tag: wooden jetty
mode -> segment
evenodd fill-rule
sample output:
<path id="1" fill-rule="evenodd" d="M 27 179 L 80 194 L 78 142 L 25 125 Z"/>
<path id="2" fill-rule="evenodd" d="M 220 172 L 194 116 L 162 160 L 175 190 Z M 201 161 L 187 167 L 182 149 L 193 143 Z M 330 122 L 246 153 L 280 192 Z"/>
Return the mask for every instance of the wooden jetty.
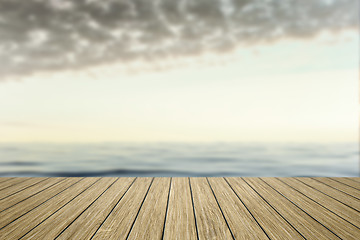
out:
<path id="1" fill-rule="evenodd" d="M 0 240 L 23 239 L 181 239 L 327 239 L 360 239 L 360 178 L 224 178 L 0 178 Z"/>

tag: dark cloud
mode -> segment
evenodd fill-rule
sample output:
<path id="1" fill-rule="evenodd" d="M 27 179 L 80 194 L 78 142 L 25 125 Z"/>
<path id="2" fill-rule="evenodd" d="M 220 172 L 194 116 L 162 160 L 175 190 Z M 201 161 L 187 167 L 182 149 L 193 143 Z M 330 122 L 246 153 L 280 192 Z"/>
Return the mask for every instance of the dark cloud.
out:
<path id="1" fill-rule="evenodd" d="M 277 40 L 286 37 L 309 38 L 324 30 L 333 31 L 358 27 L 358 1 L 350 0 L 315 0 L 311 1 L 295 0 L 128 0 L 0 0 L 0 78 L 17 74 L 26 74 L 38 71 L 77 68 L 118 61 L 128 62 L 137 59 L 149 60 L 196 55 L 202 52 L 221 52 L 230 51 L 238 45 L 254 44 Z"/>

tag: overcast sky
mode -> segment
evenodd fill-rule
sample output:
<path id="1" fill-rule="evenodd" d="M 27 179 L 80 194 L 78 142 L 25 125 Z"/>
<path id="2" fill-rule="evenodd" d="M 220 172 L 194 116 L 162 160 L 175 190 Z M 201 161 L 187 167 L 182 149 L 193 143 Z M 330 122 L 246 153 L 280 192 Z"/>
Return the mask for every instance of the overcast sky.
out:
<path id="1" fill-rule="evenodd" d="M 315 1 L 285 0 L 280 1 L 220 0 L 160 0 L 156 1 L 138 0 L 77 1 L 43 0 L 0 0 L 0 141 L 86 142 L 91 141 L 271 141 L 295 142 L 358 141 L 358 65 L 359 43 L 358 20 L 358 1 L 348 0 L 319 0 Z"/>

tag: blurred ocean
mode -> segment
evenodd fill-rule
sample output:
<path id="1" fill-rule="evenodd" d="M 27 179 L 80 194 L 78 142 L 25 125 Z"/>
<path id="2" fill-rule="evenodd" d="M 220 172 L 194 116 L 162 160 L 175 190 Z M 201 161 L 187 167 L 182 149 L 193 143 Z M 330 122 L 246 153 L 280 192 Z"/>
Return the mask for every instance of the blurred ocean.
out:
<path id="1" fill-rule="evenodd" d="M 202 143 L 113 143 L 79 144 L 9 144 L 1 143 L 0 148 L 0 176 L 32 176 L 36 177 L 53 176 L 64 176 L 68 177 L 79 176 L 192 176 L 287 176 L 291 177 L 298 176 L 339 176 L 354 177 L 359 176 L 359 143 L 323 144 L 288 144 Z"/>

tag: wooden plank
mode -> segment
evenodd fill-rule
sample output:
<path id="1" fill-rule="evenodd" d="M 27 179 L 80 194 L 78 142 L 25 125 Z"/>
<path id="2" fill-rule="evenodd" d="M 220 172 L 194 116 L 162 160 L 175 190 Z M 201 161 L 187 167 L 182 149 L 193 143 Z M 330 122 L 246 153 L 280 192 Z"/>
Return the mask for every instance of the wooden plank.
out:
<path id="1" fill-rule="evenodd" d="M 127 239 L 162 239 L 163 229 L 163 225 L 164 227 L 168 199 L 170 183 L 170 178 L 155 178 L 141 209 L 140 209 L 139 213 Z"/>
<path id="2" fill-rule="evenodd" d="M 304 211 L 306 212 L 323 225 L 332 232 L 338 236 L 343 239 L 359 239 L 360 235 L 359 229 L 319 205 L 302 194 L 293 189 L 278 179 L 269 177 L 270 178 L 261 178 L 285 197 L 295 204 Z M 282 180 L 285 178 L 281 178 Z"/>
<path id="3" fill-rule="evenodd" d="M 31 178 L 26 181 L 19 183 L 14 186 L 12 186 L 1 191 L 1 195 L 0 200 L 6 199 L 7 198 L 22 191 L 31 187 L 46 180 L 47 178 Z"/>
<path id="4" fill-rule="evenodd" d="M 171 189 L 170 192 L 168 210 L 165 224 L 164 235 L 164 239 L 172 239 L 176 240 L 191 239 L 197 239 L 197 235 L 194 215 L 191 195 L 189 182 L 189 178 L 179 178 L 177 177 L 172 179 Z"/>
<path id="5" fill-rule="evenodd" d="M 1 182 L 0 201 L 0 239 L 155 239 L 330 239 L 360 239 L 359 217 L 360 199 L 356 198 L 360 192 L 356 188 L 358 179 L 348 178 L 331 179 L 327 178 L 152 178 L 117 178 L 10 178 Z"/>
<path id="6" fill-rule="evenodd" d="M 349 179 L 360 183 L 360 177 L 349 177 L 351 178 L 347 178 Z"/>
<path id="7" fill-rule="evenodd" d="M 269 205 L 242 179 L 240 178 L 225 178 L 229 183 L 238 196 L 244 203 L 260 225 L 271 239 L 305 239 L 287 222 Z"/>
<path id="8" fill-rule="evenodd" d="M 2 183 L 7 181 L 11 179 L 13 179 L 13 177 L 0 177 L 0 187 Z"/>
<path id="9" fill-rule="evenodd" d="M 135 178 L 121 178 L 113 184 L 99 199 L 84 212 L 62 232 L 54 239 L 90 239 L 91 237 L 96 231 L 100 226 L 107 216 L 123 196 L 133 182 L 134 182 Z M 83 230 L 86 229 L 86 231 Z"/>
<path id="10" fill-rule="evenodd" d="M 350 198 L 349 195 L 346 194 L 328 186 L 310 178 L 295 178 L 308 186 L 309 186 L 333 198 L 347 206 L 354 209 L 359 212 L 360 212 L 360 200 L 354 198 Z"/>
<path id="11" fill-rule="evenodd" d="M 53 239 L 57 236 L 91 204 L 99 198 L 118 178 L 101 178 L 100 181 L 91 187 L 85 192 L 78 197 L 73 200 L 64 208 L 63 208 L 52 215 L 49 218 L 34 229 L 25 235 L 25 239 Z"/>
<path id="12" fill-rule="evenodd" d="M 46 179 L 38 184 L 36 184 L 27 188 L 20 192 L 13 195 L 11 195 L 5 198 L 0 200 L 0 212 L 1 212 L 10 207 L 17 204 L 18 203 L 36 195 L 40 192 L 50 187 L 59 182 L 64 180 L 66 178 L 48 178 L 50 179 Z"/>
<path id="13" fill-rule="evenodd" d="M 265 233 L 258 224 L 253 217 L 249 212 L 230 187 L 226 181 L 222 178 L 208 178 L 211 188 L 212 188 L 221 208 L 234 235 L 235 239 L 268 239 Z"/>
<path id="14" fill-rule="evenodd" d="M 330 178 L 332 179 L 339 182 L 351 187 L 355 189 L 360 190 L 360 183 L 356 181 L 354 181 L 350 179 L 346 178 L 342 178 L 338 177 L 339 178 Z"/>
<path id="15" fill-rule="evenodd" d="M 18 219 L 12 222 L 8 225 L 0 230 L 0 239 L 18 239 L 44 221 L 48 218 L 53 214 L 66 206 L 70 202 L 84 192 L 88 190 L 92 187 L 94 188 L 100 179 L 101 178 L 87 178 L 83 180 L 82 179 L 81 184 L 77 184 L 68 189 L 56 196 L 50 200 L 42 204 L 38 207 L 32 211 Z M 57 221 L 53 222 L 56 226 Z M 85 195 L 88 193 L 84 193 Z"/>
<path id="16" fill-rule="evenodd" d="M 127 236 L 144 199 L 149 189 L 149 187 L 152 182 L 152 178 L 138 178 L 126 193 L 119 203 L 115 207 L 102 224 L 93 237 L 93 239 L 126 239 Z"/>
<path id="17" fill-rule="evenodd" d="M 193 199 L 199 239 L 233 239 L 232 235 L 223 216 L 214 196 L 206 179 L 207 178 L 190 178 L 191 187 Z"/>
<path id="18" fill-rule="evenodd" d="M 353 209 L 349 208 L 343 204 L 332 198 L 327 196 L 324 194 L 306 185 L 301 182 L 296 180 L 293 178 L 283 178 L 281 180 L 295 189 L 305 195 L 319 204 L 330 210 L 335 214 L 336 214 L 341 217 L 353 224 L 357 226 L 360 226 L 360 222 L 359 213 Z"/>
<path id="19" fill-rule="evenodd" d="M 6 195 L 3 195 L 2 191 L 8 188 L 13 187 L 20 183 L 24 182 L 31 179 L 32 178 L 15 178 L 11 179 L 0 184 L 0 196 L 2 197 Z"/>
<path id="20" fill-rule="evenodd" d="M 16 205 L 4 210 L 0 214 L 0 230 L 6 226 L 12 222 L 32 211 L 43 204 L 45 202 L 49 200 L 69 187 L 79 182 L 82 178 L 66 178 L 65 180 L 55 185 L 38 195 L 34 198 L 29 198 L 21 202 Z"/>
<path id="21" fill-rule="evenodd" d="M 333 239 L 339 239 L 339 238 L 318 222 L 312 218 L 307 214 L 295 205 L 281 195 L 264 182 L 258 178 L 246 178 L 246 182 L 255 190 L 274 208 L 293 226 L 307 239 L 326 239 L 324 240 Z"/>
<path id="22" fill-rule="evenodd" d="M 315 178 L 312 178 L 322 183 L 334 188 L 351 196 L 360 200 L 360 191 L 357 190 L 351 187 L 334 180 L 329 178 L 323 177 L 319 177 Z"/>

